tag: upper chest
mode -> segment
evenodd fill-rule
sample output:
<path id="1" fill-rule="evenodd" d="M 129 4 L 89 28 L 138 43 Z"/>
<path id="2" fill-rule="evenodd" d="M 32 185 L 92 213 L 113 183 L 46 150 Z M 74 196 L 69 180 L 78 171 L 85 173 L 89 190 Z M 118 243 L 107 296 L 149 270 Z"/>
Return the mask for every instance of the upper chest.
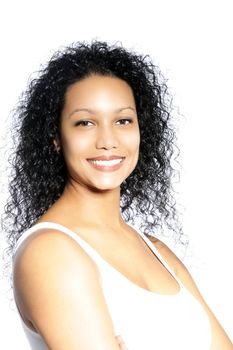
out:
<path id="1" fill-rule="evenodd" d="M 140 236 L 137 232 L 132 229 L 127 235 L 121 234 L 118 235 L 107 232 L 96 232 L 94 235 L 91 231 L 91 235 L 86 232 L 82 232 L 86 242 L 100 255 L 100 257 L 114 269 L 136 285 L 147 290 L 160 294 L 176 294 L 180 288 L 179 284 L 172 274 L 164 265 L 163 261 L 157 256 Z"/>

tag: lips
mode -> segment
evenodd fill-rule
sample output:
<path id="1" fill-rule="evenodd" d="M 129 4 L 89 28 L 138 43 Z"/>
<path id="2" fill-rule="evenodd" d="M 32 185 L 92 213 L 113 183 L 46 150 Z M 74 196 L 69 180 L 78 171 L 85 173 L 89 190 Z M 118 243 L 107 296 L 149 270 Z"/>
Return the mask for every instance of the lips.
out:
<path id="1" fill-rule="evenodd" d="M 124 162 L 125 157 L 113 156 L 108 157 L 104 156 L 98 156 L 100 157 L 90 158 L 86 160 L 96 169 L 102 171 L 112 171 L 117 170 L 121 167 L 123 160 Z"/>

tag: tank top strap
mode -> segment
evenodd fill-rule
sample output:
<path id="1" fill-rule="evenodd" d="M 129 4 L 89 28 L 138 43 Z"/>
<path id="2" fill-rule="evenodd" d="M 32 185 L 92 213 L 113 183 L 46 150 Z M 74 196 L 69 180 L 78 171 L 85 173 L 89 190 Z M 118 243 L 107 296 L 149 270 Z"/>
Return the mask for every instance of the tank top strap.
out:
<path id="1" fill-rule="evenodd" d="M 159 260 L 162 264 L 175 279 L 179 284 L 181 284 L 180 280 L 178 278 L 175 273 L 163 257 L 155 246 L 147 236 L 139 231 L 137 231 L 140 236 L 141 237 L 152 252 Z"/>
<path id="2" fill-rule="evenodd" d="M 100 256 L 97 251 L 93 248 L 76 233 L 67 227 L 57 223 L 51 222 L 42 222 L 36 224 L 24 232 L 23 233 L 19 239 L 17 243 L 15 248 L 14 255 L 24 241 L 31 235 L 37 232 L 42 229 L 53 229 L 61 232 L 67 235 L 76 241 L 84 250 L 87 254 L 95 260 L 99 260 Z"/>
<path id="3" fill-rule="evenodd" d="M 53 229 L 62 232 L 70 237 L 76 241 L 92 259 L 102 265 L 105 264 L 109 265 L 95 249 L 84 240 L 76 233 L 67 227 L 57 223 L 51 222 L 42 222 L 37 224 L 36 224 L 24 232 L 17 242 L 14 253 L 15 254 L 18 249 L 23 242 L 31 235 L 35 233 L 41 229 Z M 175 279 L 181 286 L 181 284 L 178 278 L 162 256 L 158 250 L 152 242 L 151 242 L 147 236 L 139 231 L 137 231 L 138 235 L 141 237 L 152 252 L 159 260 L 168 271 Z"/>

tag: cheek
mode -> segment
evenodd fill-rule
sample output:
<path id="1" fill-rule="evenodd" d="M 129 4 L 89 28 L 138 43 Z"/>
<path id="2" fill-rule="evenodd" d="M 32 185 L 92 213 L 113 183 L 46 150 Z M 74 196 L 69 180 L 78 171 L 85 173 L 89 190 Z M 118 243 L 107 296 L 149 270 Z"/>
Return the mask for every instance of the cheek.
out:
<path id="1" fill-rule="evenodd" d="M 133 133 L 127 136 L 127 138 L 125 138 L 125 143 L 126 141 L 129 151 L 135 153 L 133 152 L 137 152 L 138 154 L 140 143 L 140 136 L 139 131 L 135 131 L 135 133 Z"/>
<path id="2" fill-rule="evenodd" d="M 68 139 L 63 140 L 63 152 L 67 159 L 68 158 L 75 158 L 80 157 L 83 155 L 87 155 L 88 150 L 90 150 L 90 144 L 88 138 L 83 137 L 73 136 L 70 135 Z"/>

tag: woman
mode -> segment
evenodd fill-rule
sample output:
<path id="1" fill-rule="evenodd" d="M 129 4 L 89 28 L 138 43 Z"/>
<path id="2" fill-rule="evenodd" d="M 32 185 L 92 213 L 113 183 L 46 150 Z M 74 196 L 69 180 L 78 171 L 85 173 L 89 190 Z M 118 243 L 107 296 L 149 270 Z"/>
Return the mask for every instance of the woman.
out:
<path id="1" fill-rule="evenodd" d="M 18 144 L 14 163 L 15 175 L 11 183 L 12 199 L 5 212 L 14 223 L 13 229 L 9 234 L 9 240 L 14 251 L 14 271 L 13 276 L 15 300 L 27 335 L 33 349 L 70 350 L 115 350 L 126 347 L 130 350 L 154 349 L 225 350 L 233 348 L 229 339 L 200 294 L 188 271 L 169 248 L 154 236 L 156 230 L 164 223 L 179 233 L 171 190 L 172 167 L 170 163 L 173 152 L 175 135 L 170 125 L 170 117 L 166 100 L 166 86 L 159 83 L 158 72 L 148 57 L 144 57 L 128 51 L 117 45 L 110 46 L 100 41 L 90 44 L 78 43 L 55 54 L 37 78 L 32 81 L 19 106 Z M 141 216 L 143 234 L 134 230 L 127 222 Z"/>

